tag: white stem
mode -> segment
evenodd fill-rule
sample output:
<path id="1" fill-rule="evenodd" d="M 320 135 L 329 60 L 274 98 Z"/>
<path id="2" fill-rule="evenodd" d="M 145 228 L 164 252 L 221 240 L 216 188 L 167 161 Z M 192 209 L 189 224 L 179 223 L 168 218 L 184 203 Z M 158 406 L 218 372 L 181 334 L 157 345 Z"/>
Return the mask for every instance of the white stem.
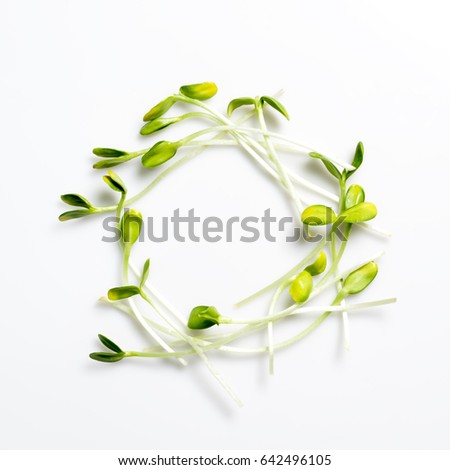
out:
<path id="1" fill-rule="evenodd" d="M 288 138 L 280 134 L 268 131 L 267 134 L 269 136 L 288 143 L 292 144 L 297 147 L 301 148 L 305 150 L 307 155 L 309 152 L 322 153 L 311 147 L 298 142 L 290 138 Z M 352 170 L 356 169 L 351 165 L 338 158 L 326 156 L 328 160 L 348 170 Z M 256 128 L 250 128 L 238 126 L 237 129 L 239 132 L 248 133 L 255 133 L 264 134 L 265 132 L 260 129 Z"/>
<path id="2" fill-rule="evenodd" d="M 337 312 L 343 311 L 343 309 L 350 310 L 363 310 L 374 307 L 395 303 L 397 299 L 395 298 L 388 298 L 372 301 L 368 301 L 344 306 L 340 305 L 332 306 L 304 307 L 298 307 L 298 313 L 307 313 L 322 312 L 326 311 Z M 205 347 L 209 349 L 213 347 L 217 350 L 221 350 L 227 352 L 233 352 L 241 354 L 252 354 L 267 353 L 269 349 L 269 345 L 257 348 L 249 348 L 226 346 L 224 345 L 214 346 L 214 343 L 204 338 L 198 338 L 198 340 L 203 342 Z M 299 335 L 295 335 L 289 339 L 288 339 L 274 345 L 274 349 L 275 351 L 290 345 L 296 342 L 295 338 Z M 245 329 L 245 333 L 250 333 L 255 332 L 261 329 L 261 325 L 257 324 L 251 329 L 247 327 Z M 238 336 L 234 336 L 230 341 L 240 337 Z M 188 354 L 189 352 L 185 350 L 184 354 Z M 179 343 L 173 343 L 174 346 Z M 148 349 L 147 351 L 151 352 L 152 350 Z"/>
<path id="3" fill-rule="evenodd" d="M 113 307 L 120 311 L 125 313 L 132 317 L 135 317 L 130 307 L 122 303 L 122 301 L 110 301 L 107 297 L 102 296 L 98 300 Z M 179 337 L 173 330 L 170 330 L 156 322 L 150 319 L 144 315 L 142 315 L 146 322 L 152 327 L 163 333 L 173 337 Z"/>

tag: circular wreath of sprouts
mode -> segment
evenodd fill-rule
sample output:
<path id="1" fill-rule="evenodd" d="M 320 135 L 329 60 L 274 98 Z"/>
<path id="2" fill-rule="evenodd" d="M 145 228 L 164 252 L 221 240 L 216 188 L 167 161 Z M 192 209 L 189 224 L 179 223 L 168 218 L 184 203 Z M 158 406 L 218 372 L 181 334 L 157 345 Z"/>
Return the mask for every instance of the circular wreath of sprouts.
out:
<path id="1" fill-rule="evenodd" d="M 276 98 L 268 96 L 235 98 L 229 103 L 226 116 L 204 103 L 217 93 L 217 86 L 210 82 L 181 86 L 179 93 L 171 95 L 154 106 L 145 115 L 141 135 L 148 137 L 188 118 L 200 118 L 211 125 L 176 141 L 160 140 L 150 147 L 132 152 L 110 148 L 93 148 L 93 154 L 100 159 L 92 166 L 96 169 L 109 169 L 102 179 L 119 197 L 118 204 L 110 206 L 95 206 L 86 198 L 78 194 L 65 194 L 61 196 L 63 202 L 78 209 L 62 213 L 59 218 L 62 222 L 96 214 L 115 213 L 120 237 L 118 244 L 123 254 L 122 273 L 122 285 L 112 288 L 100 300 L 126 313 L 142 327 L 151 339 L 151 345 L 143 351 L 125 350 L 104 335 L 97 335 L 107 351 L 90 353 L 90 357 L 97 361 L 110 363 L 133 357 L 148 358 L 171 358 L 185 366 L 189 355 L 198 355 L 212 374 L 236 403 L 241 405 L 241 401 L 209 360 L 207 353 L 212 350 L 228 353 L 268 355 L 269 371 L 274 373 L 274 351 L 293 345 L 311 333 L 334 312 L 341 312 L 344 329 L 344 346 L 349 347 L 348 311 L 365 309 L 394 302 L 394 298 L 362 302 L 346 303 L 347 299 L 367 288 L 377 274 L 378 268 L 375 260 L 381 253 L 359 262 L 346 271 L 339 271 L 339 263 L 345 251 L 352 228 L 356 225 L 386 235 L 384 231 L 367 223 L 377 215 L 376 205 L 365 200 L 365 191 L 361 185 L 347 183 L 363 162 L 364 150 L 362 142 L 358 143 L 351 163 L 325 156 L 310 147 L 277 133 L 268 130 L 265 117 L 268 108 L 272 108 L 288 120 L 289 116 L 285 108 Z M 138 269 L 130 260 L 130 255 L 142 229 L 142 214 L 130 207 L 150 191 L 173 171 L 198 155 L 209 146 L 240 146 L 250 158 L 270 175 L 288 194 L 305 228 L 328 225 L 331 236 L 321 238 L 310 252 L 283 276 L 237 304 L 242 305 L 272 289 L 273 295 L 266 315 L 256 318 L 233 318 L 223 315 L 212 305 L 195 305 L 187 318 L 161 296 L 148 280 L 150 260 L 146 260 L 142 268 Z M 281 162 L 278 154 L 280 150 L 298 153 L 321 161 L 324 167 L 336 180 L 336 195 L 294 173 Z M 187 152 L 168 166 L 137 194 L 130 197 L 125 183 L 111 168 L 139 158 L 143 167 L 150 169 L 171 162 L 183 148 Z M 315 318 L 308 326 L 282 341 L 274 342 L 273 325 L 287 317 L 316 312 Z M 267 344 L 260 347 L 246 348 L 234 346 L 235 339 L 267 329 Z M 307 306 L 309 302 L 327 288 L 337 289 L 334 299 L 329 305 Z M 178 102 L 191 106 L 192 111 L 173 117 L 164 117 Z M 302 188 L 329 200 L 331 205 L 311 204 Z M 279 298 L 288 289 L 293 303 L 287 308 L 277 309 Z M 134 300 L 136 295 L 148 304 L 150 315 L 143 313 Z M 230 119 L 234 111 L 242 106 L 248 110 L 237 122 Z M 219 326 L 224 324 L 236 325 L 235 329 L 220 333 Z M 259 127 L 246 127 L 245 122 L 256 116 Z M 213 327 L 217 330 L 212 334 L 208 331 L 202 335 L 192 334 L 192 330 L 206 330 Z M 337 229 L 345 234 L 341 240 L 337 235 Z M 130 271 L 137 282 L 130 282 Z"/>

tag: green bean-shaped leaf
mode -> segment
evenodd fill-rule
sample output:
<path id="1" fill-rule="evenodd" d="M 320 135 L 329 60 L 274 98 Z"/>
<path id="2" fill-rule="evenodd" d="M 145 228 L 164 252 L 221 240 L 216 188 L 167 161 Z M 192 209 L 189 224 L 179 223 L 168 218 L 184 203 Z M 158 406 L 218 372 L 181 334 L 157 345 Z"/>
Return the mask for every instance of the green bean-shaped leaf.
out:
<path id="1" fill-rule="evenodd" d="M 109 148 L 94 148 L 92 151 L 96 156 L 104 158 L 116 158 L 127 155 L 127 152 L 125 151 Z"/>
<path id="2" fill-rule="evenodd" d="M 324 165 L 331 175 L 332 175 L 339 180 L 341 179 L 341 174 L 335 165 L 324 156 L 320 154 L 315 152 L 310 152 L 309 155 L 310 157 L 320 159 Z"/>
<path id="3" fill-rule="evenodd" d="M 271 97 L 266 96 L 262 96 L 260 99 L 261 103 L 266 103 L 279 112 L 288 120 L 290 120 L 289 114 L 288 113 L 284 106 L 277 100 Z"/>
<path id="4" fill-rule="evenodd" d="M 180 117 L 175 117 L 173 118 L 158 118 L 146 123 L 141 129 L 140 132 L 141 135 L 150 135 L 180 121 Z"/>
<path id="5" fill-rule="evenodd" d="M 161 141 L 156 143 L 153 147 L 144 154 L 141 159 L 142 165 L 147 168 L 150 168 L 158 166 L 164 163 L 173 157 L 176 153 L 180 145 L 177 142 Z"/>
<path id="6" fill-rule="evenodd" d="M 163 115 L 172 107 L 175 102 L 175 99 L 171 96 L 170 96 L 157 104 L 146 113 L 143 118 L 143 121 L 150 121 L 157 118 L 162 116 Z"/>
<path id="7" fill-rule="evenodd" d="M 82 196 L 78 194 L 63 194 L 65 195 L 61 195 L 61 200 L 67 204 L 72 206 L 81 207 L 88 209 L 90 209 L 93 207 L 91 203 L 85 198 Z"/>
<path id="8" fill-rule="evenodd" d="M 215 307 L 211 306 L 197 306 L 192 309 L 188 322 L 188 327 L 191 329 L 205 329 L 211 327 L 220 323 L 220 315 Z"/>
<path id="9" fill-rule="evenodd" d="M 346 172 L 346 177 L 347 179 L 360 167 L 363 162 L 364 151 L 364 147 L 362 142 L 359 142 L 356 147 L 354 157 L 352 163 L 352 165 L 355 169 Z"/>
<path id="10" fill-rule="evenodd" d="M 378 272 L 378 265 L 372 261 L 354 271 L 348 275 L 344 282 L 343 287 L 343 293 L 346 295 L 351 295 L 356 294 L 360 292 L 366 288 L 373 280 L 376 276 Z"/>
<path id="11" fill-rule="evenodd" d="M 90 358 L 97 361 L 102 362 L 109 362 L 107 363 L 117 362 L 123 359 L 126 353 L 122 352 L 113 353 L 107 352 L 94 352 L 89 355 Z"/>
<path id="12" fill-rule="evenodd" d="M 140 284 L 140 288 L 142 289 L 146 282 L 148 278 L 150 265 L 150 259 L 147 259 L 144 265 L 143 270 L 141 276 Z"/>
<path id="13" fill-rule="evenodd" d="M 102 344 L 109 349 L 117 353 L 119 353 L 123 352 L 120 347 L 108 338 L 103 335 L 99 334 L 98 337 Z"/>
<path id="14" fill-rule="evenodd" d="M 365 194 L 364 190 L 361 186 L 354 184 L 356 185 L 351 185 L 348 189 L 346 193 L 345 200 L 345 209 L 348 209 L 356 205 L 365 201 Z"/>
<path id="15" fill-rule="evenodd" d="M 134 209 L 128 209 L 123 215 L 121 220 L 121 224 L 122 242 L 127 243 L 134 244 L 139 238 L 142 227 L 143 222 L 142 218 L 142 214 L 138 211 Z"/>
<path id="16" fill-rule="evenodd" d="M 71 211 L 65 212 L 59 216 L 59 220 L 61 221 L 65 221 L 84 217 L 94 213 L 93 211 L 87 210 L 75 210 Z"/>
<path id="17" fill-rule="evenodd" d="M 321 251 L 318 256 L 316 260 L 311 264 L 305 268 L 305 272 L 306 270 L 311 276 L 315 276 L 321 274 L 326 269 L 327 263 L 327 259 L 326 255 L 324 251 Z"/>
<path id="18" fill-rule="evenodd" d="M 123 286 L 119 287 L 111 288 L 108 292 L 108 299 L 112 301 L 122 300 L 140 294 L 140 290 L 139 287 L 135 286 Z"/>
<path id="19" fill-rule="evenodd" d="M 96 162 L 93 166 L 94 169 L 105 169 L 114 167 L 119 165 L 127 161 L 128 161 L 128 159 L 118 158 L 116 159 L 107 159 Z"/>
<path id="20" fill-rule="evenodd" d="M 255 106 L 255 101 L 253 98 L 247 97 L 241 97 L 243 98 L 238 98 L 231 100 L 229 104 L 228 103 L 227 111 L 228 117 L 229 115 L 230 117 L 234 110 L 242 106 L 251 105 Z"/>
<path id="21" fill-rule="evenodd" d="M 332 208 L 327 206 L 321 205 L 312 205 L 307 208 L 302 212 L 301 217 L 303 223 L 307 225 L 315 226 L 320 225 L 327 225 L 333 223 L 336 219 L 336 215 Z"/>
<path id="22" fill-rule="evenodd" d="M 123 193 L 126 193 L 126 187 L 122 180 L 121 179 L 116 173 L 109 169 L 108 174 L 109 175 L 105 175 L 104 174 L 103 179 L 108 186 L 115 191 Z"/>
<path id="23" fill-rule="evenodd" d="M 344 217 L 344 221 L 348 223 L 361 223 L 373 219 L 377 214 L 377 209 L 375 205 L 369 202 L 362 202 L 348 209 L 341 213 L 341 216 Z"/>
<path id="24" fill-rule="evenodd" d="M 202 83 L 194 84 L 182 86 L 180 89 L 181 94 L 190 98 L 200 100 L 207 100 L 214 96 L 217 93 L 218 89 L 215 83 L 211 82 L 204 82 Z"/>
<path id="25" fill-rule="evenodd" d="M 291 284 L 289 292 L 294 301 L 298 303 L 302 303 L 306 301 L 309 297 L 313 286 L 313 282 L 311 274 L 305 270 L 300 273 Z"/>

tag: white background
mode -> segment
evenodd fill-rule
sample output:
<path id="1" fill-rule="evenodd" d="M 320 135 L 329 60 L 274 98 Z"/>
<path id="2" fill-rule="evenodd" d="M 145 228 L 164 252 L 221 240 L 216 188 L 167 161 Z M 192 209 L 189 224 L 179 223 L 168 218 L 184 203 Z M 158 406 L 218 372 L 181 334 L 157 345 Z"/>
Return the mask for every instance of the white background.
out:
<path id="1" fill-rule="evenodd" d="M 450 78 L 448 12 L 444 1 L 231 1 L 225 2 L 99 1 L 2 1 L 0 6 L 2 199 L 0 355 L 0 447 L 13 449 L 256 448 L 449 448 L 450 440 L 450 355 L 447 265 Z M 195 358 L 185 370 L 168 361 L 125 361 L 111 366 L 90 361 L 87 353 L 99 349 L 95 334 L 101 332 L 128 348 L 145 348 L 146 338 L 124 315 L 96 304 L 96 299 L 120 281 L 117 246 L 101 242 L 101 219 L 59 223 L 56 216 L 66 208 L 58 199 L 61 193 L 78 192 L 100 202 L 109 198 L 98 173 L 90 168 L 92 146 L 140 148 L 145 140 L 137 137 L 141 117 L 155 102 L 176 91 L 181 84 L 212 80 L 219 85 L 219 95 L 210 103 L 222 110 L 233 96 L 271 94 L 283 87 L 282 100 L 292 115 L 291 123 L 284 124 L 273 114 L 272 125 L 282 132 L 349 160 L 357 140 L 365 142 L 366 159 L 357 179 L 380 210 L 377 223 L 395 234 L 389 241 L 361 231 L 347 254 L 353 262 L 385 246 L 378 279 L 359 300 L 397 296 L 398 304 L 351 315 L 352 348 L 347 354 L 342 349 L 342 332 L 339 317 L 331 318 L 303 343 L 277 354 L 275 377 L 267 376 L 267 358 L 211 357 L 246 404 L 241 410 L 233 406 Z M 151 255 L 153 283 L 185 313 L 195 304 L 211 303 L 226 311 L 235 301 L 280 275 L 295 263 L 308 246 L 264 243 L 172 243 L 139 247 L 139 262 Z M 289 215 L 290 205 L 277 188 L 240 151 L 209 151 L 175 174 L 137 206 L 148 215 L 164 215 L 178 207 L 205 215 L 260 215 L 269 206 L 278 214 Z M 137 162 L 118 172 L 139 189 L 152 175 L 139 170 Z M 320 165 L 306 164 L 311 177 L 331 187 L 332 181 L 321 173 Z M 299 158 L 291 161 L 298 172 L 303 170 Z M 173 134 L 183 135 L 182 125 Z"/>

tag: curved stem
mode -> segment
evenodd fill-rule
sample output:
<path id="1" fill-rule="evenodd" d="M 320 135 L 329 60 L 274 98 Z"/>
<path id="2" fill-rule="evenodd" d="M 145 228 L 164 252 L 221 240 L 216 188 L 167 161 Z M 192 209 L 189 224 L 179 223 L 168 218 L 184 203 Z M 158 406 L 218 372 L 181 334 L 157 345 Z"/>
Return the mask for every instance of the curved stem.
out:
<path id="1" fill-rule="evenodd" d="M 285 186 L 293 201 L 295 205 L 297 211 L 297 215 L 299 218 L 303 208 L 294 189 L 291 181 L 285 170 L 278 157 L 275 149 L 268 134 L 267 126 L 265 120 L 262 106 L 259 100 L 256 100 L 255 105 L 259 122 L 263 133 L 263 137 L 268 149 L 267 155 L 273 163 L 280 177 L 281 182 Z"/>
<path id="2" fill-rule="evenodd" d="M 180 338 L 187 342 L 203 361 L 211 373 L 233 400 L 235 401 L 238 406 L 242 406 L 242 402 L 232 389 L 225 381 L 217 369 L 213 365 L 197 342 L 196 339 L 178 329 L 171 320 L 166 317 L 146 294 L 146 293 L 141 290 L 141 296 L 159 315 L 170 327 L 174 329 Z"/>
<path id="3" fill-rule="evenodd" d="M 175 351 L 156 333 L 147 322 L 139 310 L 136 306 L 132 298 L 129 298 L 128 301 L 129 306 L 134 316 L 138 322 L 149 335 L 165 350 L 170 354 Z M 123 243 L 123 263 L 122 267 L 123 269 L 123 280 L 125 286 L 129 283 L 128 269 L 129 271 L 129 260 L 132 246 L 128 243 Z M 183 365 L 187 365 L 187 363 L 183 358 L 178 358 L 179 362 Z"/>
<path id="4" fill-rule="evenodd" d="M 296 274 L 313 260 L 316 256 L 327 243 L 325 236 L 321 240 L 317 245 L 312 252 L 311 252 L 306 256 L 296 265 L 292 268 L 286 273 L 268 285 L 259 290 L 253 294 L 243 299 L 235 304 L 237 306 L 241 306 L 244 304 L 253 300 L 271 289 L 276 287 Z"/>

